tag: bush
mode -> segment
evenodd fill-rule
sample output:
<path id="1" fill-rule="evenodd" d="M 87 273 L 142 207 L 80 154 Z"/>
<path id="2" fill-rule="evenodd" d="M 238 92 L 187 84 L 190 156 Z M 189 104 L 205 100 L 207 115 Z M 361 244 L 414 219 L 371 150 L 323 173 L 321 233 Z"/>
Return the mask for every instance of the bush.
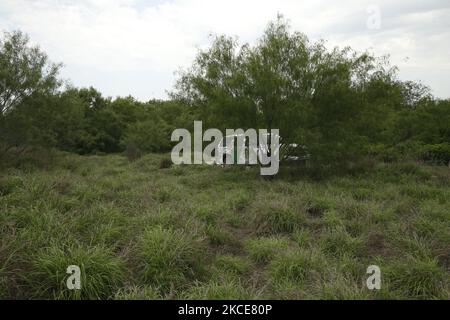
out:
<path id="1" fill-rule="evenodd" d="M 155 117 L 150 119 L 138 122 L 128 128 L 122 140 L 122 143 L 127 145 L 131 143 L 136 144 L 139 148 L 145 152 L 161 152 L 170 150 L 171 145 L 170 138 L 170 132 L 169 127 L 166 122 L 158 117 Z"/>
<path id="2" fill-rule="evenodd" d="M 0 154 L 0 169 L 9 167 L 13 167 L 21 170 L 28 171 L 33 171 L 37 169 L 48 169 L 56 165 L 56 153 L 54 150 L 37 147 L 29 147 L 23 146 L 10 149 L 6 154 Z"/>
<path id="3" fill-rule="evenodd" d="M 394 162 L 398 160 L 399 160 L 400 156 L 399 154 L 394 148 L 385 146 L 384 144 L 379 144 L 375 145 L 372 145 L 368 147 L 368 155 L 375 158 L 387 163 Z"/>
<path id="4" fill-rule="evenodd" d="M 422 152 L 420 156 L 421 160 L 432 163 L 437 164 L 449 165 L 450 163 L 450 144 L 448 143 L 443 143 L 441 144 L 425 145 Z"/>
<path id="5" fill-rule="evenodd" d="M 368 147 L 368 152 L 370 156 L 374 157 L 383 161 L 387 163 L 400 161 L 403 160 L 408 160 L 417 159 L 421 152 L 423 147 L 423 143 L 418 141 L 413 141 L 409 140 L 397 144 L 393 146 L 389 146 L 381 144 L 372 145 Z"/>

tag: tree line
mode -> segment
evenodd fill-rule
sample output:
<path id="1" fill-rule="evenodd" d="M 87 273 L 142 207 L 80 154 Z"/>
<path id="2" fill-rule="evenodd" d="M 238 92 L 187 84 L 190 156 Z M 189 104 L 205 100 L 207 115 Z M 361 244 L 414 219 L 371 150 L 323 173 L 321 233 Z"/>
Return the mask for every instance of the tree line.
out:
<path id="1" fill-rule="evenodd" d="M 19 31 L 4 34 L 0 41 L 0 151 L 2 155 L 13 152 L 17 154 L 34 147 L 54 148 L 80 154 L 119 153 L 131 148 L 144 152 L 168 152 L 171 148 L 170 133 L 176 128 L 192 129 L 194 120 L 203 120 L 204 127 L 227 128 L 278 128 L 284 143 L 296 143 L 306 147 L 311 156 L 311 162 L 330 166 L 347 163 L 368 155 L 388 161 L 408 158 L 446 164 L 450 162 L 450 100 L 437 99 L 431 95 L 429 88 L 420 83 L 399 80 L 397 67 L 391 66 L 387 57 L 376 57 L 367 52 L 360 53 L 348 48 L 328 49 L 323 41 L 312 41 L 304 34 L 292 31 L 287 21 L 280 17 L 269 24 L 263 34 L 254 45 L 240 44 L 236 38 L 218 35 L 208 49 L 199 52 L 191 67 L 180 74 L 168 100 L 155 100 L 141 102 L 131 97 L 106 98 L 94 88 L 76 88 L 61 80 L 59 74 L 62 65 L 53 63 L 39 47 L 31 45 L 27 35 Z"/>

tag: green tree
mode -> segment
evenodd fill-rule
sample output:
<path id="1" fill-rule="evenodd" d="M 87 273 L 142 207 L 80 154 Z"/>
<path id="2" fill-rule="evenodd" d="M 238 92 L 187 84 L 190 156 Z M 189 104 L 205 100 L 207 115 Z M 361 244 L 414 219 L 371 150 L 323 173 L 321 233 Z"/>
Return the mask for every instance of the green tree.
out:
<path id="1" fill-rule="evenodd" d="M 378 122 L 373 122 L 374 128 L 365 126 L 373 112 L 369 88 L 374 88 L 376 83 L 386 84 L 389 88 L 394 87 L 395 79 L 395 68 L 390 68 L 386 60 L 373 57 L 366 53 L 358 54 L 349 48 L 328 50 L 323 41 L 312 42 L 301 32 L 291 32 L 289 25 L 281 16 L 276 21 L 269 24 L 262 37 L 252 46 L 247 44 L 239 46 L 236 40 L 225 36 L 218 36 L 208 50 L 200 51 L 191 68 L 181 74 L 172 97 L 184 102 L 195 111 L 196 117 L 206 122 L 206 126 L 214 126 L 222 129 L 228 127 L 278 128 L 285 143 L 299 143 L 308 147 L 316 163 L 328 163 L 347 160 L 359 155 L 364 151 L 363 147 L 377 130 Z M 372 94 L 392 96 L 387 90 L 380 91 L 372 90 Z"/>
<path id="2" fill-rule="evenodd" d="M 138 122 L 127 130 L 122 141 L 124 146 L 135 146 L 140 150 L 146 152 L 162 152 L 170 150 L 171 145 L 170 138 L 170 129 L 165 121 L 158 117 L 152 117 Z"/>
<path id="3" fill-rule="evenodd" d="M 22 103 L 28 98 L 36 94 L 45 95 L 54 93 L 60 86 L 60 82 L 57 77 L 61 65 L 50 62 L 46 53 L 42 51 L 39 47 L 30 45 L 28 36 L 19 31 L 15 31 L 10 33 L 5 33 L 3 39 L 0 39 L 0 115 L 4 115 Z"/>
<path id="4" fill-rule="evenodd" d="M 43 112 L 46 107 L 51 96 L 56 93 L 61 83 L 57 78 L 60 65 L 51 63 L 46 55 L 39 47 L 30 45 L 28 36 L 18 31 L 6 33 L 0 41 L 0 146 L 3 152 L 15 147 L 23 148 L 32 145 L 49 145 L 55 140 L 50 136 L 51 132 L 45 124 L 40 127 L 36 126 L 43 122 L 39 120 L 44 116 Z"/>

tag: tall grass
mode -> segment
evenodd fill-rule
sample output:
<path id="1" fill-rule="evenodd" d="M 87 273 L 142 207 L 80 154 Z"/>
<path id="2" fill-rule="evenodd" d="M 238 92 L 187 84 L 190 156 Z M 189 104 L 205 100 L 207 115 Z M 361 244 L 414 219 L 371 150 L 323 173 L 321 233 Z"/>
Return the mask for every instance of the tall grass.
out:
<path id="1" fill-rule="evenodd" d="M 450 174 L 447 167 L 408 163 L 373 163 L 368 167 L 341 174 L 310 173 L 308 168 L 281 168 L 280 174 L 270 181 L 261 177 L 257 168 L 205 166 L 171 166 L 166 163 L 167 155 L 145 155 L 130 162 L 122 155 L 96 156 L 79 156 L 62 153 L 35 162 L 31 154 L 25 159 L 2 164 L 0 175 L 0 298 L 87 299 L 255 299 L 264 298 L 287 299 L 450 299 L 450 210 Z M 369 291 L 365 285 L 366 267 L 373 264 L 379 265 L 382 273 L 382 290 Z M 69 290 L 66 285 L 68 265 L 78 265 L 81 269 L 82 290 Z"/>

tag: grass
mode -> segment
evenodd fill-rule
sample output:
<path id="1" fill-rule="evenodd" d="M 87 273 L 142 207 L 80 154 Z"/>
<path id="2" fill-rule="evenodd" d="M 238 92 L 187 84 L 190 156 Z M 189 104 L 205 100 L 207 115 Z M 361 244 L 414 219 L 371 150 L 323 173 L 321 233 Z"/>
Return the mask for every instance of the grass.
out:
<path id="1" fill-rule="evenodd" d="M 109 298 L 122 286 L 124 278 L 125 272 L 124 264 L 122 260 L 112 254 L 109 250 L 102 247 L 94 246 L 87 247 L 74 245 L 63 247 L 56 243 L 48 247 L 41 250 L 31 257 L 31 262 L 32 271 L 26 276 L 25 281 L 28 282 L 31 297 L 35 298 L 66 299 L 105 299 Z M 68 290 L 65 281 L 68 275 L 64 273 L 69 265 L 76 265 L 80 267 L 81 275 L 82 290 Z"/>
<path id="2" fill-rule="evenodd" d="M 252 239 L 248 240 L 246 245 L 248 253 L 253 260 L 258 263 L 266 263 L 272 260 L 279 252 L 284 250 L 289 247 L 289 240 L 279 237 L 268 237 L 266 238 L 260 238 Z"/>
<path id="3" fill-rule="evenodd" d="M 183 230 L 164 229 L 162 226 L 156 226 L 144 231 L 142 238 L 138 246 L 138 252 L 143 282 L 156 285 L 162 287 L 168 287 L 184 283 L 190 277 L 195 278 L 196 271 L 202 268 L 201 262 L 202 256 L 201 239 L 195 239 L 195 234 L 191 234 Z"/>
<path id="4" fill-rule="evenodd" d="M 123 155 L 82 156 L 60 153 L 39 162 L 32 159 L 17 162 L 16 166 L 2 167 L 0 174 L 0 299 L 247 299 L 450 299 L 450 171 L 448 167 L 423 165 L 416 163 L 378 163 L 372 167 L 343 175 L 323 176 L 316 181 L 306 168 L 283 168 L 275 179 L 266 179 L 260 176 L 258 168 L 205 166 L 169 166 L 166 155 L 145 155 L 130 162 Z M 365 287 L 367 266 L 377 264 L 382 271 L 382 290 L 372 292 Z M 66 289 L 66 270 L 69 265 L 80 265 L 82 290 L 76 291 Z"/>

